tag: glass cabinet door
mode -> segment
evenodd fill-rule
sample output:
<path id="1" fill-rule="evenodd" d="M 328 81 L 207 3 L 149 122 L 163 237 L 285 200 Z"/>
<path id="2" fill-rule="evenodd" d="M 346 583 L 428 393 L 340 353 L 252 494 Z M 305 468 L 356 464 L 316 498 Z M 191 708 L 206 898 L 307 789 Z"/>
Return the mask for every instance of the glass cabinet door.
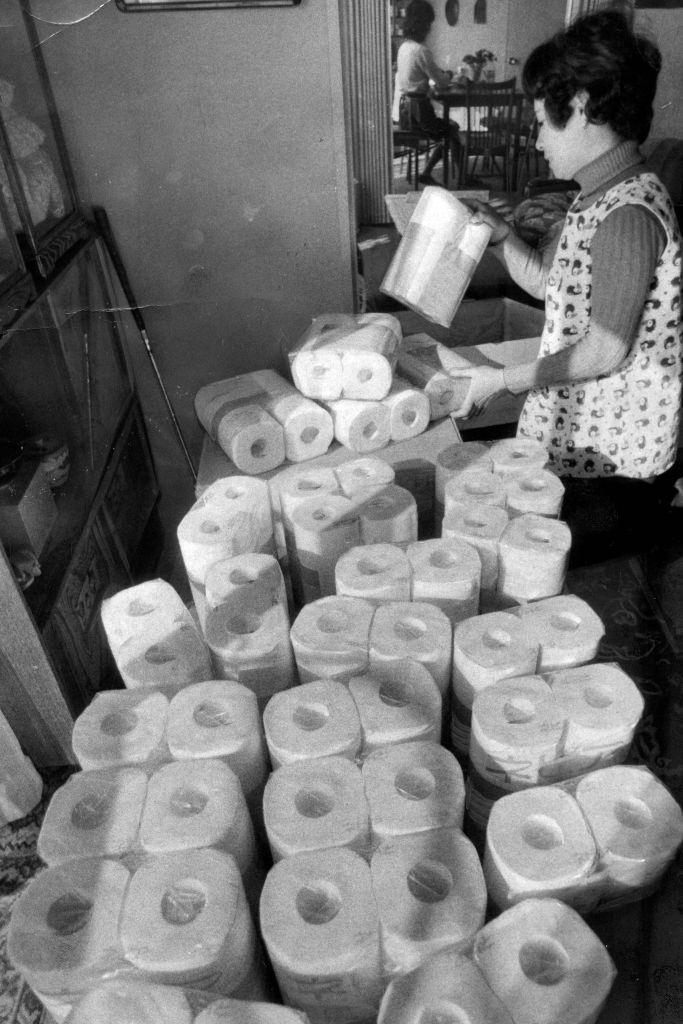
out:
<path id="1" fill-rule="evenodd" d="M 5 471 L 0 463 L 0 538 L 12 563 L 19 559 L 29 576 L 26 581 L 26 599 L 38 622 L 49 609 L 49 601 L 82 532 L 107 465 L 121 423 L 132 401 L 133 389 L 124 354 L 119 316 L 106 283 L 102 251 L 96 238 L 82 247 L 26 313 L 0 339 L 0 451 L 4 452 Z"/>
<path id="2" fill-rule="evenodd" d="M 0 191 L 0 332 L 7 328 L 35 296 L 35 288 L 24 264 L 15 234 L 11 224 L 9 212 L 3 200 L 2 188 Z"/>

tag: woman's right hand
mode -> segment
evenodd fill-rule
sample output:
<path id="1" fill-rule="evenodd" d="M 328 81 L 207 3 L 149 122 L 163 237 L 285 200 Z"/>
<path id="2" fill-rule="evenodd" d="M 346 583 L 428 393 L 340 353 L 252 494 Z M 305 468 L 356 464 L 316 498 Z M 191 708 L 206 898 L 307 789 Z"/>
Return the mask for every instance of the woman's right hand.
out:
<path id="1" fill-rule="evenodd" d="M 472 218 L 472 224 L 484 223 L 491 227 L 491 236 L 489 241 L 489 245 L 495 245 L 503 241 L 510 234 L 511 228 L 509 223 L 495 210 L 487 204 L 476 199 L 463 198 L 462 202 L 473 210 L 474 214 Z"/>

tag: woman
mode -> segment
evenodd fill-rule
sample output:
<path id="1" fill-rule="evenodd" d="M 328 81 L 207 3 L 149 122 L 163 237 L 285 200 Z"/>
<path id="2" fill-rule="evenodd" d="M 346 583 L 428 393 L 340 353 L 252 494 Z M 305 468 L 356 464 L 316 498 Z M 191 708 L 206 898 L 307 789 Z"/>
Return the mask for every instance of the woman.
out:
<path id="1" fill-rule="evenodd" d="M 523 87 L 533 101 L 539 127 L 538 146 L 556 177 L 576 180 L 581 189 L 567 215 L 551 268 L 544 267 L 541 256 L 520 240 L 506 222 L 485 204 L 475 204 L 480 218 L 492 227 L 490 246 L 518 284 L 545 302 L 546 320 L 537 361 L 504 369 L 485 366 L 466 374 L 473 379 L 462 415 L 472 416 L 503 392 L 528 393 L 518 425 L 517 435 L 537 439 L 547 447 L 550 463 L 565 480 L 564 515 L 573 531 L 573 565 L 626 551 L 646 539 L 667 501 L 668 471 L 676 459 L 681 395 L 681 241 L 670 200 L 660 180 L 644 168 L 638 146 L 648 134 L 661 59 L 656 45 L 634 34 L 624 16 L 612 10 L 582 18 L 533 51 L 523 70 Z"/>
<path id="2" fill-rule="evenodd" d="M 426 0 L 411 0 L 407 7 L 403 29 L 405 38 L 398 50 L 392 119 L 404 130 L 417 129 L 423 134 L 434 139 L 443 139 L 446 131 L 442 122 L 437 116 L 428 95 L 431 80 L 440 89 L 446 89 L 452 82 L 453 72 L 439 68 L 425 42 L 435 17 L 432 5 Z M 443 143 L 440 142 L 432 151 L 423 172 L 418 178 L 419 182 L 426 185 L 435 185 L 439 183 L 432 177 L 432 172 L 443 156 Z M 450 127 L 450 148 L 455 166 L 460 149 L 458 126 L 454 123 Z M 417 97 L 406 94 L 421 93 Z"/>

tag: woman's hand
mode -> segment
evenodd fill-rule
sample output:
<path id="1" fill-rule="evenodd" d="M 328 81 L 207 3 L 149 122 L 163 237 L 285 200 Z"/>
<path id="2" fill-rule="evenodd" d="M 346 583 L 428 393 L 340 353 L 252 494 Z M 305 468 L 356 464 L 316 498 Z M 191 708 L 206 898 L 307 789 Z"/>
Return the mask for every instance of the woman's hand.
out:
<path id="1" fill-rule="evenodd" d="M 491 227 L 491 236 L 489 241 L 489 245 L 495 245 L 507 238 L 511 230 L 510 224 L 498 213 L 491 206 L 476 199 L 464 198 L 461 201 L 473 211 L 472 224 L 484 223 Z"/>
<path id="2" fill-rule="evenodd" d="M 452 414 L 455 418 L 470 419 L 482 412 L 489 404 L 494 399 L 507 391 L 504 379 L 504 372 L 502 367 L 483 365 L 461 370 L 449 370 L 449 376 L 459 378 L 470 379 L 471 383 L 464 404 Z"/>

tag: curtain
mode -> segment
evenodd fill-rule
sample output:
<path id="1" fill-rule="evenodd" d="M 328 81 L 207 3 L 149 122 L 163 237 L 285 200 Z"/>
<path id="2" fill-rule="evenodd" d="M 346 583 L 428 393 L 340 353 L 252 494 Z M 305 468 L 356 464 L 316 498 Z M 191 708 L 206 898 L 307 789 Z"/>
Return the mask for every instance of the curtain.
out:
<path id="1" fill-rule="evenodd" d="M 340 18 L 345 114 L 351 152 L 351 161 L 357 194 L 357 208 L 359 224 L 382 224 L 390 222 L 383 196 L 391 191 L 393 149 L 391 119 L 392 94 L 389 7 L 387 0 L 340 0 Z"/>

